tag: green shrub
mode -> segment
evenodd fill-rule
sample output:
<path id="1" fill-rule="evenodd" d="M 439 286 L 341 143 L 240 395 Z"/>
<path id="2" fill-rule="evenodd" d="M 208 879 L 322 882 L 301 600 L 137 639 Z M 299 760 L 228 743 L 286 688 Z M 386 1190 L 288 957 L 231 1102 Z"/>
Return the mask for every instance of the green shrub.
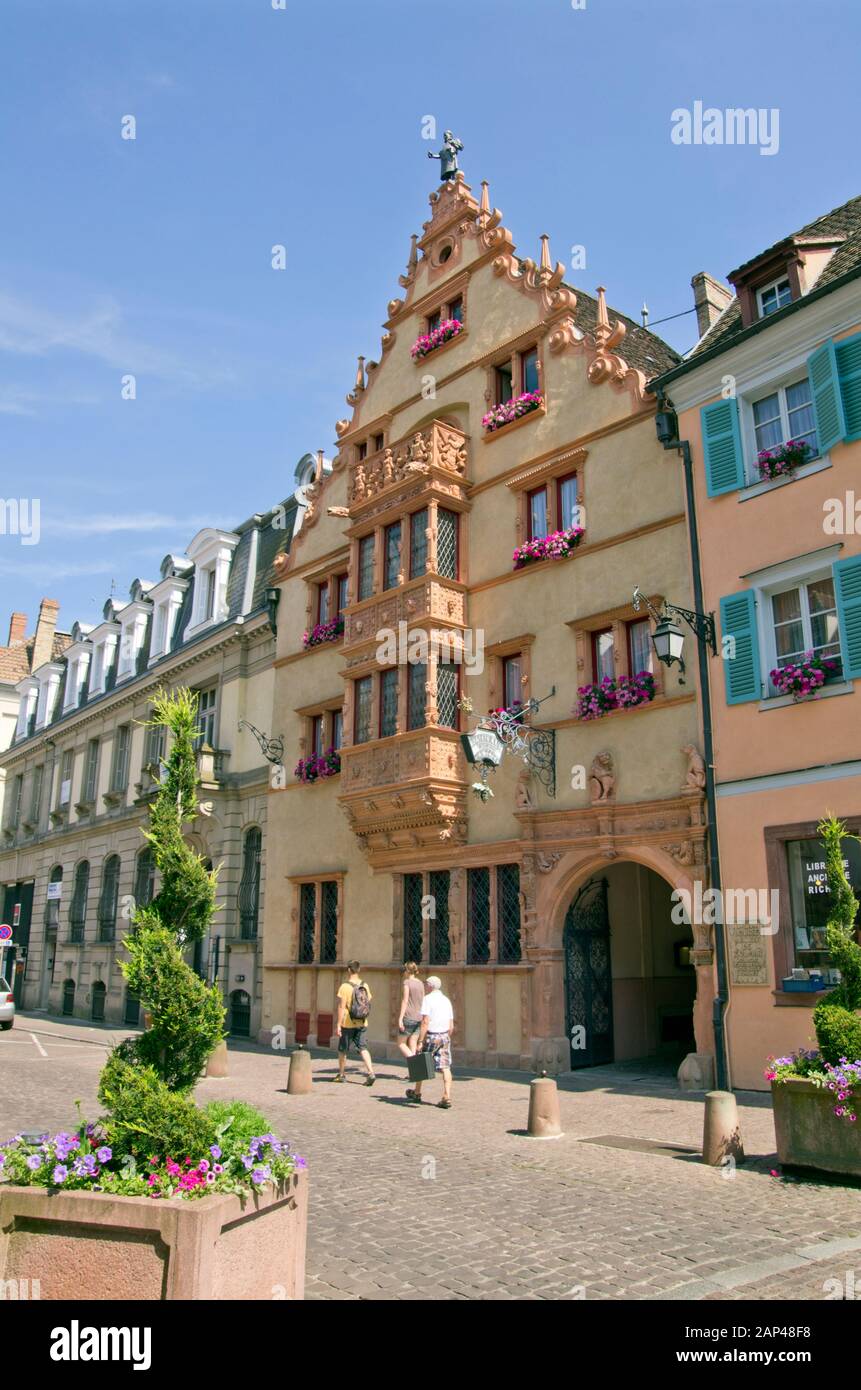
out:
<path id="1" fill-rule="evenodd" d="M 230 1101 L 214 1101 L 204 1107 L 204 1112 L 219 1136 L 217 1142 L 224 1148 L 239 1145 L 246 1146 L 251 1138 L 263 1136 L 270 1130 L 269 1121 L 257 1110 L 239 1099 Z"/>
<path id="2" fill-rule="evenodd" d="M 134 912 L 131 931 L 124 941 L 130 959 L 120 963 L 125 980 L 151 1014 L 151 1027 L 139 1037 L 120 1044 L 110 1056 L 100 1079 L 99 1097 L 108 1110 L 101 1123 L 115 1153 L 144 1157 L 199 1158 L 214 1141 L 214 1125 L 187 1095 L 200 1077 L 208 1058 L 224 1034 L 224 1009 L 217 988 L 207 986 L 184 961 L 182 950 L 204 936 L 215 909 L 215 874 L 207 871 L 202 860 L 184 841 L 184 825 L 196 815 L 198 780 L 194 743 L 197 733 L 197 694 L 182 688 L 172 694 L 160 690 L 153 703 L 152 725 L 166 728 L 173 737 L 164 773 L 151 808 L 148 837 L 161 878 L 160 891 L 149 905 Z"/>
<path id="3" fill-rule="evenodd" d="M 822 1001 L 814 1011 L 813 1020 L 820 1052 L 824 1061 L 836 1066 L 843 1057 L 851 1062 L 861 1060 L 861 1016 L 831 1002 L 828 998 Z"/>
<path id="4" fill-rule="evenodd" d="M 188 1089 L 195 1085 L 209 1057 L 223 1035 L 224 1010 L 217 989 L 210 988 L 187 965 L 171 931 L 160 925 L 151 925 L 151 911 L 147 909 L 140 914 L 134 933 L 125 941 L 130 957 L 123 970 L 128 987 L 143 999 L 152 1016 L 152 1025 L 138 1040 L 140 1058 L 145 1064 L 152 1065 L 168 1086 L 175 1090 Z"/>
<path id="5" fill-rule="evenodd" d="M 820 1052 L 824 1060 L 834 1065 L 844 1056 L 851 1062 L 861 1059 L 861 1018 L 856 1011 L 861 1010 L 861 949 L 855 940 L 855 921 L 858 903 L 843 864 L 842 840 L 849 837 L 845 825 L 832 815 L 819 822 L 818 831 L 824 843 L 827 884 L 831 900 L 831 913 L 826 927 L 828 947 L 832 963 L 841 971 L 841 982 L 815 1009 L 813 1019 Z"/>
<path id="6" fill-rule="evenodd" d="M 215 1141 L 215 1127 L 206 1113 L 184 1094 L 170 1089 L 154 1069 L 141 1063 L 135 1055 L 135 1048 L 121 1044 L 108 1060 L 100 1078 L 99 1099 L 109 1110 L 102 1122 L 105 1142 L 118 1154 L 132 1154 L 140 1165 L 152 1156 L 171 1157 L 180 1163 L 188 1156 L 198 1161 Z"/>

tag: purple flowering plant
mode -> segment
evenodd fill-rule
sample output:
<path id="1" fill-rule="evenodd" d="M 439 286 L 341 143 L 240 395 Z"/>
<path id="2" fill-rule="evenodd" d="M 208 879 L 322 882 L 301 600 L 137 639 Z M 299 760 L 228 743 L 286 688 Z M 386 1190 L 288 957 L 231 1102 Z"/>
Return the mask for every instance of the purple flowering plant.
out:
<path id="1" fill-rule="evenodd" d="M 482 426 L 486 433 L 491 433 L 509 423 L 540 408 L 544 400 L 542 392 L 537 390 L 522 393 L 505 402 L 495 405 L 482 417 Z"/>
<path id="2" fill-rule="evenodd" d="M 540 537 L 529 540 L 516 547 L 513 553 L 513 568 L 517 571 L 530 563 L 550 559 L 561 559 L 571 555 L 580 543 L 585 531 L 581 526 L 574 526 L 569 528 L 555 531 L 544 537 Z"/>
<path id="3" fill-rule="evenodd" d="M 757 456 L 757 465 L 761 480 L 770 480 L 790 476 L 796 468 L 806 462 L 812 453 L 811 446 L 808 441 L 801 439 L 791 439 L 780 445 L 760 450 Z"/>
<path id="4" fill-rule="evenodd" d="M 810 698 L 817 698 L 817 693 L 831 675 L 839 669 L 838 663 L 834 660 L 817 655 L 811 650 L 804 653 L 799 662 L 772 669 L 769 674 L 771 680 L 780 695 L 792 695 L 795 702 Z"/>
<path id="5" fill-rule="evenodd" d="M 241 1123 L 231 1142 L 232 1117 L 215 1129 L 221 1143 L 210 1146 L 207 1157 L 151 1156 L 146 1165 L 139 1165 L 131 1155 L 116 1155 L 110 1146 L 100 1143 L 97 1126 L 82 1127 L 77 1133 L 44 1134 L 34 1140 L 18 1135 L 0 1145 L 0 1183 L 155 1198 L 195 1198 L 214 1192 L 242 1195 L 267 1186 L 279 1187 L 295 1172 L 306 1166 L 305 1160 L 292 1151 L 287 1141 L 281 1141 L 272 1133 L 247 1137 Z M 242 1108 L 227 1102 L 227 1112 Z M 216 1153 L 223 1161 L 211 1162 Z"/>
<path id="6" fill-rule="evenodd" d="M 456 319 L 449 319 L 443 321 L 428 333 L 420 335 L 409 351 L 414 361 L 418 362 L 444 343 L 453 339 L 463 330 L 463 323 Z"/>
<path id="7" fill-rule="evenodd" d="M 589 684 L 578 688 L 578 701 L 575 712 L 580 720 L 592 720 L 618 709 L 632 708 L 649 703 L 655 698 L 656 691 L 654 677 L 650 672 L 642 671 L 633 676 L 604 677 L 601 682 Z"/>
<path id="8" fill-rule="evenodd" d="M 340 750 L 331 745 L 322 755 L 312 755 L 306 758 L 301 758 L 294 769 L 294 775 L 303 783 L 311 783 L 321 778 L 333 776 L 341 771 L 341 761 Z"/>
<path id="9" fill-rule="evenodd" d="M 344 618 L 339 616 L 327 622 L 315 624 L 312 629 L 303 632 L 303 647 L 307 649 L 338 639 L 344 632 Z"/>
<path id="10" fill-rule="evenodd" d="M 764 1073 L 766 1081 L 781 1083 L 791 1078 L 807 1079 L 818 1087 L 831 1093 L 834 1099 L 833 1114 L 853 1124 L 858 1120 L 854 1105 L 861 1090 L 861 1059 L 850 1061 L 842 1056 L 837 1064 L 824 1062 L 819 1051 L 802 1049 L 794 1053 L 780 1057 L 770 1057 Z"/>

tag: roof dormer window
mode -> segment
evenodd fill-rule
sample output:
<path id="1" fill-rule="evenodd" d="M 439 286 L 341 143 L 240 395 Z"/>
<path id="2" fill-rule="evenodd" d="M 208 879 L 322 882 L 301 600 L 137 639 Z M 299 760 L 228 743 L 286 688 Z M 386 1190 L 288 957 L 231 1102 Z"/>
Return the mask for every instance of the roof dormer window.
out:
<path id="1" fill-rule="evenodd" d="M 788 276 L 784 276 L 758 288 L 756 292 L 759 315 L 762 318 L 777 312 L 792 301 L 792 290 Z"/>
<path id="2" fill-rule="evenodd" d="M 238 535 L 209 529 L 199 533 L 188 549 L 188 554 L 195 566 L 194 588 L 191 621 L 185 636 L 209 624 L 226 620 L 228 615 L 227 598 L 227 588 L 232 555 L 239 540 Z"/>

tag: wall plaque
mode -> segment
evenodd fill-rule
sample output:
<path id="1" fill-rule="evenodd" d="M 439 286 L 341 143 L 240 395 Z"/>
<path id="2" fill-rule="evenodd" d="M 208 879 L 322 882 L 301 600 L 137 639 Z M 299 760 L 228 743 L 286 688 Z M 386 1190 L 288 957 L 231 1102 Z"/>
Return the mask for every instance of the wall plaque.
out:
<path id="1" fill-rule="evenodd" d="M 759 923 L 727 924 L 726 933 L 728 960 L 731 983 L 735 986 L 764 986 L 769 984 L 767 953 L 768 935 L 763 935 Z"/>

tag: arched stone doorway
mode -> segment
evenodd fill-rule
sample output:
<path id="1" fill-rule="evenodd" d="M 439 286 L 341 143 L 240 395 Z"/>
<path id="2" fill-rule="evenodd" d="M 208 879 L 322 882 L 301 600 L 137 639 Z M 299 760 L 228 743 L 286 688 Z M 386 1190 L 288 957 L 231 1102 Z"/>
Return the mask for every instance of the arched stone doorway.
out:
<path id="1" fill-rule="evenodd" d="M 651 868 L 633 861 L 613 864 L 590 876 L 575 892 L 566 911 L 563 933 L 563 965 L 565 1023 L 572 1069 L 633 1060 L 653 1059 L 676 1068 L 695 1047 L 693 1017 L 697 981 L 690 955 L 694 944 L 690 926 L 673 921 L 672 886 Z"/>

